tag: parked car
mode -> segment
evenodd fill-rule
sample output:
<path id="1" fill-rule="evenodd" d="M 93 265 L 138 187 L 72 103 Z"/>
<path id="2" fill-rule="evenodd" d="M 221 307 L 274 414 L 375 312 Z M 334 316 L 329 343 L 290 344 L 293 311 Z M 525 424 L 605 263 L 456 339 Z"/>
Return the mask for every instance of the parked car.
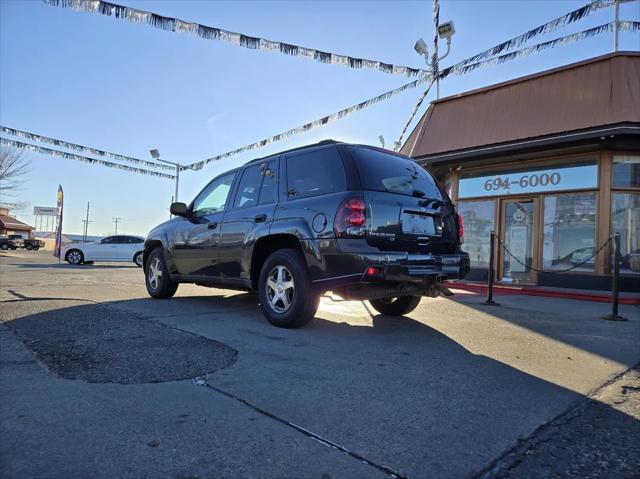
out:
<path id="1" fill-rule="evenodd" d="M 23 240 L 23 247 L 27 250 L 32 250 L 36 251 L 45 246 L 45 242 L 44 241 L 33 238 L 28 238 Z"/>
<path id="2" fill-rule="evenodd" d="M 22 248 L 24 245 L 23 236 L 18 234 L 11 234 L 13 235 L 8 235 L 8 239 L 13 241 L 14 245 L 18 248 Z"/>
<path id="3" fill-rule="evenodd" d="M 10 249 L 13 250 L 17 249 L 18 246 L 16 244 L 14 240 L 10 239 L 6 236 L 0 236 L 0 249 L 5 251 Z"/>
<path id="4" fill-rule="evenodd" d="M 408 157 L 380 148 L 327 141 L 251 161 L 213 179 L 188 206 L 183 203 L 171 204 L 171 213 L 177 216 L 152 230 L 144 243 L 145 280 L 148 293 L 155 298 L 171 298 L 180 283 L 257 291 L 262 311 L 272 324 L 282 327 L 300 327 L 315 316 L 321 294 L 329 290 L 346 299 L 367 300 L 380 314 L 403 315 L 415 309 L 423 296 L 435 297 L 447 291 L 442 281 L 463 278 L 469 271 L 469 257 L 461 248 L 463 233 L 462 223 L 445 191 L 429 173 Z"/>
<path id="5" fill-rule="evenodd" d="M 71 264 L 93 263 L 94 261 L 117 262 L 133 262 L 140 267 L 143 265 L 143 253 L 144 239 L 143 237 L 127 235 L 117 235 L 103 238 L 103 239 L 87 243 L 72 243 L 64 247 L 62 253 L 65 260 Z"/>

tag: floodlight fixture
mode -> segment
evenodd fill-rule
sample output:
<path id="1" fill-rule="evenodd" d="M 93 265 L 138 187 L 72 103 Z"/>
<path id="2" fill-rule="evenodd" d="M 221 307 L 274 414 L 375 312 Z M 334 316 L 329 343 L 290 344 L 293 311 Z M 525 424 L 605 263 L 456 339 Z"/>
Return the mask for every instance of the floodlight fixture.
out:
<path id="1" fill-rule="evenodd" d="M 438 35 L 440 39 L 446 39 L 448 42 L 455 33 L 455 29 L 453 21 L 448 21 L 439 25 L 438 26 Z"/>
<path id="2" fill-rule="evenodd" d="M 428 54 L 428 47 L 424 39 L 420 38 L 416 42 L 414 46 L 415 51 L 419 54 L 425 56 L 429 55 Z"/>
<path id="3" fill-rule="evenodd" d="M 150 152 L 152 158 L 157 160 L 158 159 L 160 158 L 160 154 L 158 150 L 159 149 L 151 149 Z"/>

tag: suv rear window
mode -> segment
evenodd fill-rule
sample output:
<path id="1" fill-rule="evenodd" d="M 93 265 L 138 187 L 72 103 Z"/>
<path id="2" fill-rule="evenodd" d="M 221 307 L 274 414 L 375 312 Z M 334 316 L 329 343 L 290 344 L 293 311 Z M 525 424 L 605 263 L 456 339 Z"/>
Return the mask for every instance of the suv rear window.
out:
<path id="1" fill-rule="evenodd" d="M 426 170 L 412 160 L 373 149 L 355 147 L 350 149 L 364 189 L 389 192 L 410 195 L 421 196 L 432 199 L 443 200 L 442 195 L 433 178 Z"/>
<path id="2" fill-rule="evenodd" d="M 338 151 L 334 148 L 325 148 L 320 150 L 297 154 L 287 158 L 287 194 L 289 198 L 302 198 L 338 192 L 346 190 L 346 178 L 342 159 Z"/>

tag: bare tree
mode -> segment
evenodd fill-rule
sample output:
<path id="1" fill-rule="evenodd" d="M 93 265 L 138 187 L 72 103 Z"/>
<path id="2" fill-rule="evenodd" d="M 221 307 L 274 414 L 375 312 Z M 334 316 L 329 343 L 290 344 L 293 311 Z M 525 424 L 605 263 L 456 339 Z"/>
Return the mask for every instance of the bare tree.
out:
<path id="1" fill-rule="evenodd" d="M 23 209 L 27 206 L 25 202 L 16 202 L 13 200 L 24 184 L 25 177 L 29 171 L 29 162 L 23 150 L 4 146 L 0 148 L 0 204 L 11 209 Z"/>

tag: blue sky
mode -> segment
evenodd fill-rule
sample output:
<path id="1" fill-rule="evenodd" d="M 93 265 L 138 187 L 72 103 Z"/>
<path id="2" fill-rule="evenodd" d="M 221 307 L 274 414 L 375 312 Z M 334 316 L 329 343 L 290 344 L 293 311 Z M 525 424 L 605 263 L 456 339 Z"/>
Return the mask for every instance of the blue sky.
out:
<path id="1" fill-rule="evenodd" d="M 407 78 L 366 70 L 354 70 L 180 35 L 97 15 L 48 6 L 39 1 L 0 0 L 0 121 L 2 125 L 141 158 L 148 158 L 148 148 L 157 147 L 165 159 L 188 164 L 305 123 L 406 83 Z M 318 49 L 423 68 L 423 61 L 412 49 L 417 38 L 432 39 L 431 1 L 218 2 L 198 1 L 143 1 L 119 0 L 121 4 L 216 27 Z M 174 186 L 173 182 L 31 153 L 31 170 L 19 198 L 33 205 L 54 206 L 58 183 L 63 185 L 66 194 L 64 232 L 80 233 L 88 200 L 92 206 L 90 234 L 111 234 L 114 216 L 123 218 L 118 231 L 145 235 L 153 226 L 165 220 Z M 454 20 L 456 29 L 451 54 L 441 64 L 447 66 L 585 4 L 587 0 L 573 1 L 441 1 L 441 20 Z M 396 139 L 421 91 L 415 89 L 337 122 L 265 148 L 210 165 L 198 172 L 184 172 L 180 185 L 180 199 L 187 202 L 214 176 L 256 157 L 327 138 L 373 144 L 383 135 L 388 146 Z M 613 35 L 601 35 L 583 42 L 562 47 L 442 82 L 442 97 L 610 52 L 613 47 Z M 543 41 L 612 21 L 613 9 L 604 10 L 535 41 Z M 640 20 L 640 1 L 621 5 L 621 19 Z M 620 49 L 640 50 L 638 35 L 621 33 Z M 31 208 L 18 218 L 32 223 Z"/>

